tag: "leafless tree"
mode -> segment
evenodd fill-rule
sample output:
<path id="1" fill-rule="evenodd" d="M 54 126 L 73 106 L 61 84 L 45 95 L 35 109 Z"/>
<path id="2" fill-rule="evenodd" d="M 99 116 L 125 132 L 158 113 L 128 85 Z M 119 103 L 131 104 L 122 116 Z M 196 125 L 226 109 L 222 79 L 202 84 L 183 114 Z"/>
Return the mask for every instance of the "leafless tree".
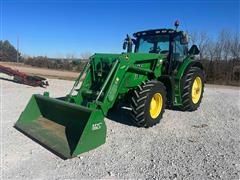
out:
<path id="1" fill-rule="evenodd" d="M 68 53 L 66 56 L 66 59 L 72 61 L 75 57 L 76 56 L 72 53 Z"/>
<path id="2" fill-rule="evenodd" d="M 80 55 L 82 60 L 88 60 L 90 56 L 94 55 L 90 52 L 88 51 L 85 52 L 82 52 L 81 55 Z"/>
<path id="3" fill-rule="evenodd" d="M 209 38 L 206 32 L 201 32 L 199 35 L 199 44 L 198 42 L 200 52 L 199 56 L 200 54 L 200 59 L 204 59 L 202 58 L 206 57 L 207 52 L 206 51 L 207 46 L 209 42 Z"/>
<path id="4" fill-rule="evenodd" d="M 231 32 L 230 32 L 227 30 L 222 30 L 219 35 L 218 43 L 221 44 L 222 51 L 221 54 L 221 59 L 226 60 L 228 60 L 230 53 L 231 46 L 232 36 Z"/>
<path id="5" fill-rule="evenodd" d="M 206 51 L 209 40 L 208 34 L 205 32 L 195 32 L 191 33 L 190 37 L 190 41 L 192 44 L 196 44 L 199 48 L 200 52 L 200 58 L 201 60 L 207 56 L 207 51 Z"/>
<path id="6" fill-rule="evenodd" d="M 198 34 L 198 32 L 193 32 L 191 33 L 190 34 L 190 43 L 193 44 L 197 44 Z"/>
<path id="7" fill-rule="evenodd" d="M 237 34 L 234 34 L 231 42 L 230 51 L 231 57 L 235 60 L 240 60 L 240 35 L 239 33 L 235 33 Z"/>
<path id="8" fill-rule="evenodd" d="M 206 50 L 207 48 L 206 52 L 207 50 L 206 54 L 207 52 L 207 56 L 210 61 L 213 61 L 216 55 L 215 50 L 215 43 L 211 40 L 210 40 L 207 45 Z"/>

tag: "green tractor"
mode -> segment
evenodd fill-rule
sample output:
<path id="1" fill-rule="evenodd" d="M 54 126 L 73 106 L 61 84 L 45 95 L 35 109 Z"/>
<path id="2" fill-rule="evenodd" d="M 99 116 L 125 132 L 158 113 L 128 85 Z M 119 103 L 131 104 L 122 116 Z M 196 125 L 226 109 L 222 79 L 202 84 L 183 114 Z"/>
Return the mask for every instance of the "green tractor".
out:
<path id="1" fill-rule="evenodd" d="M 159 123 L 166 107 L 171 108 L 177 108 L 186 111 L 194 111 L 200 106 L 204 88 L 204 73 L 202 64 L 193 58 L 200 52 L 195 44 L 188 51 L 188 36 L 185 32 L 177 30 L 178 22 L 175 22 L 176 29 L 157 29 L 138 32 L 133 34 L 134 38 L 127 37 L 124 42 L 123 47 L 128 52 L 120 54 L 94 54 L 81 72 L 69 94 L 60 98 L 50 98 L 48 91 L 41 95 L 37 94 L 33 95 L 25 109 L 20 116 L 15 125 L 17 129 L 57 154 L 64 158 L 71 158 L 104 144 L 106 140 L 106 133 L 107 129 L 104 120 L 104 118 L 112 107 L 121 100 L 131 107 L 131 116 L 136 125 L 140 127 L 151 127 Z M 83 79 L 82 83 L 79 82 Z"/>

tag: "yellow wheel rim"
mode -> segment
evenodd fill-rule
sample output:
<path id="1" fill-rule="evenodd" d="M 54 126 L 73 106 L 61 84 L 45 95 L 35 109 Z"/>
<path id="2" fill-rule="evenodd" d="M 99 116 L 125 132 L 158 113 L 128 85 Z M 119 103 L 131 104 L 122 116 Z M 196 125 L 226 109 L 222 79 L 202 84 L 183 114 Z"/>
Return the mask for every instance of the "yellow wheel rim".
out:
<path id="1" fill-rule="evenodd" d="M 150 116 L 154 119 L 158 117 L 162 109 L 163 102 L 162 95 L 159 93 L 155 93 L 152 98 L 150 104 Z"/>
<path id="2" fill-rule="evenodd" d="M 196 77 L 193 83 L 192 88 L 192 101 L 195 105 L 196 104 L 198 103 L 201 96 L 202 90 L 202 81 L 200 77 Z"/>

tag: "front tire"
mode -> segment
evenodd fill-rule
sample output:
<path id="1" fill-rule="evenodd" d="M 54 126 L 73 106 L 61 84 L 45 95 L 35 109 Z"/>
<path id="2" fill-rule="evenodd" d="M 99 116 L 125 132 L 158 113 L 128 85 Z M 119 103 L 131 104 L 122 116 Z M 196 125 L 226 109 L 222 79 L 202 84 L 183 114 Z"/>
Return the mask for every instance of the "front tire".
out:
<path id="1" fill-rule="evenodd" d="M 183 89 L 182 90 L 182 105 L 183 103 L 182 109 L 186 111 L 193 111 L 197 109 L 200 105 L 202 98 L 204 90 L 204 75 L 203 70 L 197 67 L 191 67 L 188 71 L 183 78 L 182 85 Z"/>
<path id="2" fill-rule="evenodd" d="M 161 82 L 152 80 L 152 81 L 145 82 L 135 90 L 134 89 L 133 95 L 131 99 L 132 115 L 133 119 L 137 126 L 142 127 L 151 127 L 159 123 L 165 110 L 166 98 L 166 91 L 165 87 Z"/>

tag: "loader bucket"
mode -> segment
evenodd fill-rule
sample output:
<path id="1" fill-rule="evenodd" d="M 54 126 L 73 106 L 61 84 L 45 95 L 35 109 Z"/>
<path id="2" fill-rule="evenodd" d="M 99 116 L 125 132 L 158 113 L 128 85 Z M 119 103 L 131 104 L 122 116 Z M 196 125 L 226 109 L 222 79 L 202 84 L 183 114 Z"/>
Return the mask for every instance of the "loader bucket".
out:
<path id="1" fill-rule="evenodd" d="M 83 106 L 78 105 L 61 100 L 47 97 L 40 95 L 33 95 L 26 107 L 24 111 L 23 111 L 15 125 L 15 128 L 19 130 L 25 134 L 41 144 L 45 147 L 61 157 L 65 159 L 74 157 L 81 153 L 88 151 L 97 147 L 105 143 L 106 135 L 106 126 L 104 120 L 104 116 L 101 110 L 87 108 Z"/>

